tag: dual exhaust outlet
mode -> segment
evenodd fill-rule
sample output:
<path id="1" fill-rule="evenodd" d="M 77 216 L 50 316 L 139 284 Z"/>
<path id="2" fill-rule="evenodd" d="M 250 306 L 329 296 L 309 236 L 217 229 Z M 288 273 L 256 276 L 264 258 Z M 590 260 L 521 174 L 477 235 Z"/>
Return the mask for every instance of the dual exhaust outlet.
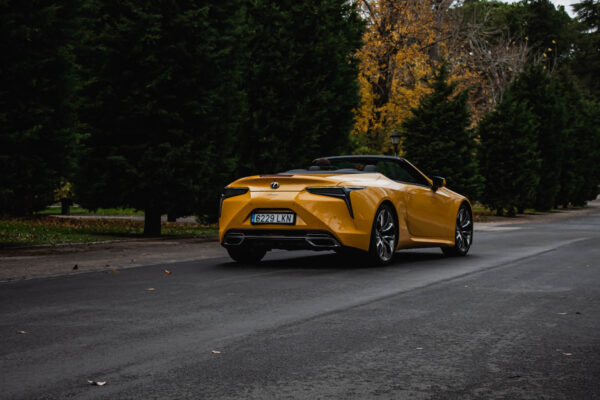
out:
<path id="1" fill-rule="evenodd" d="M 284 248 L 287 246 L 277 246 L 277 244 L 295 244 L 299 245 L 304 244 L 306 248 L 319 249 L 333 249 L 341 247 L 341 244 L 331 235 L 327 233 L 317 233 L 295 234 L 291 235 L 281 234 L 274 232 L 269 232 L 261 234 L 257 234 L 240 232 L 231 232 L 226 234 L 222 244 L 228 247 L 239 246 L 245 243 L 254 245 L 257 241 L 260 244 L 271 245 L 275 248 Z"/>

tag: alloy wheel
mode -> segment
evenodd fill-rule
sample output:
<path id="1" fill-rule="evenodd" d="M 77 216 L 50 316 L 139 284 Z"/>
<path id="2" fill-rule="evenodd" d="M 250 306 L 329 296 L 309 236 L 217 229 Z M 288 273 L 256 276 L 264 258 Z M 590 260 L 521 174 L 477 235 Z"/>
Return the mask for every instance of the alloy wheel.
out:
<path id="1" fill-rule="evenodd" d="M 459 211 L 457 216 L 455 237 L 458 250 L 465 253 L 469 250 L 472 242 L 473 232 L 473 223 L 472 218 L 470 213 L 466 207 L 462 206 Z"/>
<path id="2" fill-rule="evenodd" d="M 396 226 L 394 217 L 387 207 L 382 207 L 377 214 L 374 233 L 375 235 L 375 243 L 377 254 L 382 262 L 387 262 L 392 259 L 395 251 L 396 241 Z"/>

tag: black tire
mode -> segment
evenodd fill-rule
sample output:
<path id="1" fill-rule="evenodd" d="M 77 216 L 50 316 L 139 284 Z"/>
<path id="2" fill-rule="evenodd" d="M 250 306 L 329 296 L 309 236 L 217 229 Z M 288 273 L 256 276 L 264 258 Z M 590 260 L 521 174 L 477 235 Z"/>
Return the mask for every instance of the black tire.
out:
<path id="1" fill-rule="evenodd" d="M 468 252 L 472 244 L 473 238 L 473 220 L 471 211 L 467 204 L 463 203 L 460 207 L 457 216 L 455 226 L 455 245 L 452 247 L 442 247 L 441 249 L 445 256 L 465 256 Z"/>
<path id="2" fill-rule="evenodd" d="M 398 240 L 398 224 L 393 210 L 391 206 L 387 204 L 382 204 L 377 211 L 373 222 L 369 252 L 369 258 L 373 264 L 381 266 L 390 264 L 393 258 Z"/>
<path id="3" fill-rule="evenodd" d="M 237 247 L 228 247 L 227 250 L 231 258 L 237 262 L 244 264 L 256 264 L 260 262 L 265 255 L 267 250 L 266 249 L 258 248 L 243 246 Z"/>

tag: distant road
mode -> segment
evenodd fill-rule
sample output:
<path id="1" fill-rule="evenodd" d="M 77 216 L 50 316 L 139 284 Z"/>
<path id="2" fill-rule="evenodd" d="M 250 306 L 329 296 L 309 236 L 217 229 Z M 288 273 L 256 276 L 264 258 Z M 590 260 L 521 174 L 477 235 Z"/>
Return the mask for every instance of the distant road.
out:
<path id="1" fill-rule="evenodd" d="M 102 272 L 4 283 L 0 284 L 0 398 L 5 399 L 222 399 L 304 399 L 435 398 L 476 399 L 541 398 L 600 399 L 600 214 L 597 208 L 585 214 L 538 223 L 504 225 L 476 232 L 474 247 L 466 258 L 443 258 L 439 249 L 399 252 L 391 266 L 379 268 L 343 265 L 333 253 L 279 252 L 269 254 L 260 266 L 240 266 L 221 256 L 168 265 L 171 275 L 164 274 L 164 265 L 136 267 L 109 274 Z M 88 385 L 87 380 L 107 381 L 102 387 Z"/>

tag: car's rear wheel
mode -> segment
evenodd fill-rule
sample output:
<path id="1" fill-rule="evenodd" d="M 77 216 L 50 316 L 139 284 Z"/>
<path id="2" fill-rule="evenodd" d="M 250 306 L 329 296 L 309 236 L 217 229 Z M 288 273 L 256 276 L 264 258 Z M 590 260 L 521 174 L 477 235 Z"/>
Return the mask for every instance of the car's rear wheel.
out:
<path id="1" fill-rule="evenodd" d="M 246 246 L 241 246 L 237 247 L 228 247 L 227 250 L 231 258 L 236 261 L 240 263 L 247 264 L 256 264 L 262 260 L 266 253 L 266 249 L 262 248 L 258 248 Z"/>
<path id="2" fill-rule="evenodd" d="M 441 248 L 442 252 L 447 256 L 463 256 L 467 254 L 472 243 L 473 237 L 473 223 L 472 214 L 469 207 L 465 204 L 462 204 L 457 214 L 455 232 L 455 245 L 452 247 L 445 247 Z"/>
<path id="3" fill-rule="evenodd" d="M 371 239 L 369 253 L 371 260 L 377 265 L 388 265 L 392 260 L 394 255 L 397 242 L 398 231 L 397 220 L 390 204 L 382 204 L 377 211 L 374 220 L 371 235 Z"/>

